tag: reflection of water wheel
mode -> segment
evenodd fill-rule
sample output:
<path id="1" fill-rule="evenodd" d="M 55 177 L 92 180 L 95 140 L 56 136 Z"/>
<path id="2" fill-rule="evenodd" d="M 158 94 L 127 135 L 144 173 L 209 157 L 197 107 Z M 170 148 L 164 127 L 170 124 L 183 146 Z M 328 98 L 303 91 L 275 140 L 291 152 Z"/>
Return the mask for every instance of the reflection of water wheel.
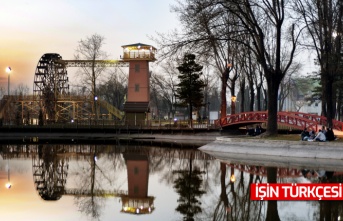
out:
<path id="1" fill-rule="evenodd" d="M 57 103 L 59 96 L 68 94 L 68 89 L 69 89 L 67 73 L 66 68 L 64 64 L 60 62 L 63 58 L 58 54 L 50 53 L 48 54 L 44 54 L 40 59 L 37 65 L 35 74 L 33 92 L 35 98 L 39 103 L 39 105 L 43 112 L 43 116 L 47 116 L 49 121 L 54 121 L 55 123 L 58 119 L 58 113 L 60 108 L 58 107 Z"/>
<path id="2" fill-rule="evenodd" d="M 42 199 L 47 200 L 59 200 L 64 193 L 64 187 L 66 183 L 68 167 L 68 160 L 57 155 L 60 153 L 65 153 L 65 148 L 58 146 L 38 146 L 38 155 L 35 157 L 33 157 L 33 177 L 35 186 L 38 192 Z"/>

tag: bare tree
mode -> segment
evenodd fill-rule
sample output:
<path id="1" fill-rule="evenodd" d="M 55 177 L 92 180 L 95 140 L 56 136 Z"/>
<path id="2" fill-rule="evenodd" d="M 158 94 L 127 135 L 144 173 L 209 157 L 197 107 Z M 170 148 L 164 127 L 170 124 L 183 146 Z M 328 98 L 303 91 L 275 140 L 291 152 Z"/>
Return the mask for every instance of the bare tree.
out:
<path id="1" fill-rule="evenodd" d="M 234 15 L 240 22 L 240 33 L 243 33 L 250 37 L 251 43 L 240 42 L 250 48 L 255 55 L 264 70 L 264 75 L 266 79 L 268 88 L 268 118 L 266 135 L 272 135 L 277 133 L 277 102 L 279 86 L 283 78 L 288 71 L 293 61 L 300 31 L 296 33 L 297 26 L 294 23 L 287 27 L 285 23 L 285 17 L 287 13 L 286 1 L 274 1 L 236 0 L 230 0 L 226 1 L 214 1 L 214 4 L 221 6 Z M 282 50 L 286 45 L 289 49 L 287 54 L 282 52 Z M 287 61 L 285 65 L 282 65 L 282 60 Z"/>
<path id="2" fill-rule="evenodd" d="M 212 69 L 208 66 L 204 66 L 202 78 L 203 78 L 203 81 L 206 86 L 204 88 L 204 105 L 203 118 L 209 118 L 210 112 L 209 114 L 210 109 L 209 111 L 211 100 L 211 89 L 215 87 L 218 80 L 218 76 L 215 76 Z"/>
<path id="3" fill-rule="evenodd" d="M 229 70 L 227 64 L 231 64 L 235 67 L 234 62 L 229 62 L 230 58 L 234 58 L 232 47 L 227 46 L 234 42 L 245 47 L 249 47 L 256 57 L 263 69 L 268 88 L 268 112 L 267 135 L 273 135 L 277 133 L 277 101 L 279 85 L 290 67 L 293 61 L 300 31 L 301 29 L 295 24 L 286 25 L 285 21 L 286 17 L 291 9 L 286 5 L 287 1 L 229 0 L 189 0 L 181 6 L 180 20 L 187 27 L 185 32 L 182 36 L 178 35 L 171 40 L 164 36 L 160 36 L 162 45 L 169 49 L 169 53 L 173 53 L 179 49 L 188 46 L 193 50 L 201 52 L 199 54 L 211 56 L 222 51 L 224 56 L 219 56 L 224 68 L 222 82 L 228 79 Z M 282 48 L 288 48 L 288 54 L 282 53 Z M 249 41 L 243 40 L 242 35 L 248 36 Z M 282 65 L 282 60 L 286 61 L 286 65 Z M 225 102 L 222 95 L 222 103 Z"/>
<path id="4" fill-rule="evenodd" d="M 102 98 L 110 104 L 119 109 L 122 110 L 125 102 L 125 97 L 127 93 L 127 86 L 128 78 L 126 74 L 122 72 L 119 68 L 117 68 L 113 70 L 115 71 L 110 72 L 109 78 L 103 83 L 99 86 L 99 91 L 98 95 L 101 95 Z"/>
<path id="5" fill-rule="evenodd" d="M 215 69 L 221 81 L 221 117 L 225 117 L 227 112 L 227 101 L 226 96 L 228 87 L 230 88 L 231 96 L 235 96 L 235 85 L 238 78 L 238 72 L 231 74 L 233 69 L 235 66 L 235 54 L 237 49 L 237 45 L 227 37 L 222 39 L 217 37 L 219 32 L 229 35 L 232 30 L 229 29 L 233 26 L 228 26 L 228 21 L 234 19 L 228 14 L 217 11 L 216 7 L 209 7 L 208 2 L 200 0 L 192 0 L 185 3 L 180 3 L 172 8 L 174 12 L 178 14 L 180 20 L 185 28 L 184 27 L 184 32 L 175 31 L 170 35 L 160 34 L 159 39 L 155 39 L 162 49 L 163 58 L 185 51 L 190 51 L 206 63 L 210 63 Z"/>
<path id="6" fill-rule="evenodd" d="M 295 85 L 294 81 L 292 76 L 298 74 L 301 67 L 301 64 L 299 63 L 294 63 L 289 70 L 289 71 L 282 81 L 280 85 L 279 91 L 278 102 L 279 100 L 278 106 L 278 110 L 281 111 L 283 110 L 286 99 L 290 95 L 292 90 L 294 89 Z"/>
<path id="7" fill-rule="evenodd" d="M 341 39 L 343 31 L 343 4 L 341 0 L 297 0 L 294 7 L 298 13 L 301 19 L 299 20 L 304 22 L 307 28 L 308 36 L 312 39 L 313 44 L 306 44 L 304 45 L 316 51 L 317 61 L 320 66 L 320 75 L 322 87 L 322 115 L 326 116 L 328 125 L 327 126 L 332 127 L 332 120 L 335 116 L 336 92 L 335 93 L 334 83 L 339 75 L 341 68 L 341 52 L 342 50 Z"/>
<path id="8" fill-rule="evenodd" d="M 5 93 L 5 88 L 2 86 L 0 86 L 0 97 L 3 98 L 3 96 L 4 96 L 6 92 Z"/>
<path id="9" fill-rule="evenodd" d="M 175 97 L 176 85 L 178 84 L 178 80 L 177 78 L 178 72 L 176 68 L 177 63 L 176 65 L 172 59 L 167 59 L 161 66 L 162 69 L 160 74 L 158 73 L 153 72 L 151 78 L 152 83 L 153 87 L 152 90 L 153 90 L 161 96 L 163 100 L 163 103 L 167 106 L 167 110 L 168 118 L 174 118 L 175 111 L 176 95 Z M 159 101 L 155 101 L 156 105 L 158 105 Z M 158 108 L 159 113 L 160 111 L 161 108 Z"/>
<path id="10" fill-rule="evenodd" d="M 79 72 L 83 82 L 86 85 L 90 85 L 91 89 L 91 97 L 93 105 L 92 106 L 92 112 L 97 116 L 96 103 L 93 101 L 97 98 L 98 92 L 96 87 L 97 81 L 100 76 L 104 71 L 105 67 L 100 67 L 96 66 L 96 60 L 105 60 L 108 56 L 106 52 L 101 49 L 105 43 L 105 38 L 97 34 L 93 34 L 92 36 L 80 40 L 77 48 L 75 56 L 74 56 L 76 60 L 87 60 L 92 61 L 92 67 L 82 67 Z"/>
<path id="11" fill-rule="evenodd" d="M 28 86 L 21 83 L 21 84 L 18 85 L 14 92 L 15 95 L 20 96 L 24 96 L 28 94 L 30 90 Z"/>

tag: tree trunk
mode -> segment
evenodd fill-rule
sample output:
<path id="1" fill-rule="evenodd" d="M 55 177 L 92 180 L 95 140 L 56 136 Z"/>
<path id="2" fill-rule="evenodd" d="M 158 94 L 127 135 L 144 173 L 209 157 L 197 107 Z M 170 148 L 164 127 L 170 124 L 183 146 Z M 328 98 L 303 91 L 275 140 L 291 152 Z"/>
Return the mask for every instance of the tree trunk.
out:
<path id="1" fill-rule="evenodd" d="M 334 113 L 334 108 L 333 85 L 333 80 L 329 78 L 326 85 L 326 90 L 325 97 L 326 95 L 327 114 L 326 116 L 327 120 L 327 127 L 332 127 L 333 125 Z"/>
<path id="2" fill-rule="evenodd" d="M 256 86 L 256 92 L 257 100 L 256 98 L 257 102 L 257 111 L 261 111 L 262 110 L 261 105 L 261 86 Z"/>
<path id="3" fill-rule="evenodd" d="M 245 111 L 245 79 L 244 76 L 240 84 L 240 92 L 241 96 L 240 105 L 240 109 L 239 111 L 240 113 Z"/>
<path id="4" fill-rule="evenodd" d="M 231 101 L 231 114 L 235 114 L 236 110 L 235 112 L 236 108 L 236 102 L 235 89 L 235 85 L 236 81 L 235 80 L 231 80 L 230 82 L 231 86 L 230 84 Z"/>
<path id="5" fill-rule="evenodd" d="M 221 113 L 220 117 L 223 118 L 227 117 L 226 116 L 227 102 L 226 96 L 226 92 L 228 76 L 227 70 L 222 74 L 221 79 Z"/>
<path id="6" fill-rule="evenodd" d="M 277 201 L 275 200 L 269 200 L 267 206 L 267 212 L 266 221 L 279 221 L 280 219 L 278 212 L 277 205 Z M 273 167 L 274 168 L 267 168 L 267 182 L 270 183 L 277 183 L 277 168 Z"/>
<path id="7" fill-rule="evenodd" d="M 249 88 L 250 96 L 249 111 L 254 111 L 255 97 L 253 85 L 253 82 L 249 82 Z"/>
<path id="8" fill-rule="evenodd" d="M 268 114 L 267 127 L 266 134 L 269 135 L 276 135 L 277 133 L 278 128 L 277 121 L 277 104 L 278 92 L 279 86 L 281 81 L 277 78 L 274 76 L 278 76 L 278 75 L 271 72 L 272 70 L 267 70 L 269 71 L 268 75 L 270 76 L 267 78 L 268 92 L 267 90 L 268 98 Z"/>
<path id="9" fill-rule="evenodd" d="M 226 185 L 225 181 L 226 175 L 226 164 L 221 162 L 220 165 L 221 174 L 220 177 L 221 188 L 220 199 L 223 203 L 225 208 L 228 208 L 229 204 L 229 200 L 226 192 Z"/>
<path id="10" fill-rule="evenodd" d="M 193 124 L 192 113 L 193 107 L 192 109 L 192 104 L 190 101 L 189 106 L 189 122 L 190 128 L 193 128 Z"/>

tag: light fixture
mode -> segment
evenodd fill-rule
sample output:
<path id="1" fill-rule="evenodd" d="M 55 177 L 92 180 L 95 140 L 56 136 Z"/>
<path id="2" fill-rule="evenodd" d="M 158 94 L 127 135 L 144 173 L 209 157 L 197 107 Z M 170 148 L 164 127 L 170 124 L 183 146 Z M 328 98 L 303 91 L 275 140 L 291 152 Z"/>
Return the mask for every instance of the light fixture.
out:
<path id="1" fill-rule="evenodd" d="M 236 102 L 237 97 L 236 96 L 232 96 L 231 99 L 232 102 Z"/>
<path id="2" fill-rule="evenodd" d="M 9 183 L 5 183 L 7 184 L 5 185 L 7 189 L 10 189 L 12 187 L 11 183 L 7 182 Z"/>
<path id="3" fill-rule="evenodd" d="M 6 67 L 6 71 L 8 74 L 12 71 L 11 67 Z"/>
<path id="4" fill-rule="evenodd" d="M 233 173 L 230 178 L 230 182 L 233 183 L 236 181 L 235 176 Z"/>

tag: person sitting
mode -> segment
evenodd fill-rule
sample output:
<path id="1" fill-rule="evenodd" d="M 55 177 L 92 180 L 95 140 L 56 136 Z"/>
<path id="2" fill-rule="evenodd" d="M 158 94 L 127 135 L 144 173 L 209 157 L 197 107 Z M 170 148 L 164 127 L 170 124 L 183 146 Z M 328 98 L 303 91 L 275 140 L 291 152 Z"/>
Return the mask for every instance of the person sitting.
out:
<path id="1" fill-rule="evenodd" d="M 326 140 L 328 141 L 332 141 L 336 139 L 336 136 L 335 136 L 333 131 L 332 128 L 327 128 L 326 136 Z"/>
<path id="2" fill-rule="evenodd" d="M 319 131 L 314 139 L 316 141 L 325 142 L 326 141 L 326 137 L 322 131 L 320 129 Z"/>
<path id="3" fill-rule="evenodd" d="M 248 125 L 246 131 L 247 129 L 247 135 L 252 136 L 256 135 L 255 134 L 254 128 L 248 127 Z"/>
<path id="4" fill-rule="evenodd" d="M 303 141 L 307 141 L 310 137 L 309 131 L 308 131 L 306 127 L 305 127 L 301 134 L 301 140 Z"/>
<path id="5" fill-rule="evenodd" d="M 309 135 L 310 135 L 309 139 L 314 139 L 315 136 L 315 132 L 311 129 L 310 128 Z"/>
<path id="6" fill-rule="evenodd" d="M 262 133 L 262 129 L 261 125 L 257 125 L 255 129 L 255 135 L 260 135 Z"/>
<path id="7" fill-rule="evenodd" d="M 327 131 L 325 125 L 324 127 L 323 125 L 321 130 L 324 135 L 326 135 Z"/>

